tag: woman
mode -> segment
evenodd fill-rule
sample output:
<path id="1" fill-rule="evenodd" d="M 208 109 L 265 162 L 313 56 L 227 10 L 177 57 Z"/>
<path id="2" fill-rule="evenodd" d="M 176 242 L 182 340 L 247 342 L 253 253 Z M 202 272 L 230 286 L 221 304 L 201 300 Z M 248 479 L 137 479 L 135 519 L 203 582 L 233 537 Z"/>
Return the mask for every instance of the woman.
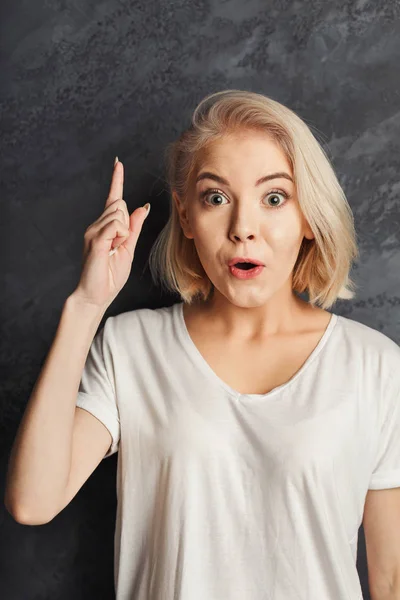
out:
<path id="1" fill-rule="evenodd" d="M 305 123 L 292 111 L 268 97 L 247 91 L 228 90 L 206 97 L 195 110 L 191 126 L 169 147 L 167 172 L 172 201 L 170 218 L 153 248 L 149 259 L 154 279 L 180 295 L 181 301 L 165 308 L 133 310 L 108 318 L 92 342 L 79 385 L 69 482 L 53 515 L 62 510 L 101 460 L 119 451 L 117 479 L 118 505 L 115 538 L 115 583 L 117 600 L 295 600 L 357 600 L 363 598 L 356 567 L 357 535 L 371 490 L 400 488 L 399 347 L 384 334 L 328 310 L 337 298 L 352 299 L 354 286 L 349 277 L 351 263 L 358 255 L 351 209 L 323 150 Z M 117 162 L 107 206 L 109 229 L 94 225 L 86 235 L 86 261 L 81 281 L 71 298 L 82 312 L 95 304 L 102 315 L 126 281 L 145 211 L 129 214 L 122 199 L 123 165 Z M 398 554 L 393 535 L 386 538 L 386 565 L 378 551 L 378 505 L 375 492 L 366 529 L 371 593 L 389 586 Z M 91 457 L 83 467 L 77 465 L 90 446 Z M 108 288 L 100 273 L 107 259 Z M 109 221 L 116 208 L 123 214 Z M 106 258 L 116 236 L 121 238 Z M 299 298 L 307 290 L 310 301 Z M 88 443 L 89 419 L 92 435 Z"/>

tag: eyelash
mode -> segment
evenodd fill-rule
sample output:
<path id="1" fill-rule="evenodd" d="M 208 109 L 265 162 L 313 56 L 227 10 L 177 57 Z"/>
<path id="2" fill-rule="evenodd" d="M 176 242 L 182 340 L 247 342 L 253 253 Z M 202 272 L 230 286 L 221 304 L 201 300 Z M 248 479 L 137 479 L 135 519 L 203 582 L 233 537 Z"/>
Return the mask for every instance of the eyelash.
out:
<path id="1" fill-rule="evenodd" d="M 275 209 L 279 209 L 285 206 L 286 202 L 292 198 L 292 196 L 286 192 L 278 189 L 274 189 L 269 192 L 266 197 L 272 194 L 277 193 L 283 195 L 285 198 L 285 202 L 284 202 L 278 206 L 272 206 L 269 208 Z M 214 193 L 222 195 L 226 198 L 225 194 L 221 190 L 215 189 L 208 189 L 200 193 L 200 197 L 203 203 L 206 204 L 206 197 Z M 217 206 L 219 205 L 214 205 Z"/>

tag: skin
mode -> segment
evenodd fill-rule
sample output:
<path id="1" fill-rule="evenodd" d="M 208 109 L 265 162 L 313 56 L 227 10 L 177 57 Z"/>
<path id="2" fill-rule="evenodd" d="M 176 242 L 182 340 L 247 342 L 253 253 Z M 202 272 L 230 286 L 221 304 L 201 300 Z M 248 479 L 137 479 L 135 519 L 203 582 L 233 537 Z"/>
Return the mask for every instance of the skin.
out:
<path id="1" fill-rule="evenodd" d="M 256 186 L 255 182 L 265 175 L 284 171 L 294 178 L 290 164 L 281 148 L 263 132 L 243 131 L 229 134 L 214 142 L 200 158 L 187 204 L 181 202 L 175 191 L 173 195 L 184 235 L 193 241 L 203 268 L 214 286 L 214 293 L 208 301 L 184 307 L 186 317 L 207 316 L 207 323 L 212 323 L 214 328 L 229 338 L 240 340 L 266 340 L 279 335 L 287 336 L 305 330 L 327 327 L 330 313 L 299 298 L 292 290 L 292 273 L 303 238 L 313 239 L 314 235 L 299 206 L 294 183 L 284 178 L 276 178 Z M 230 272 L 226 261 L 236 256 L 257 258 L 266 265 L 258 277 L 247 280 L 238 280 Z M 195 178 L 206 170 L 227 179 L 229 186 L 207 178 L 195 184 Z M 213 188 L 218 190 L 201 199 L 200 192 Z M 285 192 L 291 197 L 287 200 L 281 192 Z"/>
<path id="2" fill-rule="evenodd" d="M 300 210 L 294 184 L 284 179 L 274 180 L 255 187 L 255 180 L 268 173 L 286 171 L 293 177 L 290 165 L 279 147 L 261 133 L 247 132 L 241 135 L 227 136 L 217 142 L 201 158 L 196 174 L 206 170 L 221 175 L 230 182 L 230 187 L 205 179 L 193 189 L 186 207 L 173 193 L 185 237 L 193 240 L 205 272 L 215 286 L 212 298 L 207 302 L 183 307 L 186 324 L 197 346 L 220 377 L 242 393 L 264 393 L 285 382 L 298 370 L 317 343 L 330 318 L 329 312 L 303 301 L 292 292 L 292 273 L 304 235 L 308 240 L 314 237 Z M 363 522 L 368 548 L 369 585 L 374 598 L 400 598 L 399 550 L 399 488 L 382 490 L 369 490 L 365 506 Z M 262 274 L 254 279 L 241 281 L 231 276 L 225 262 L 232 256 L 247 256 L 259 259 L 267 265 Z M 282 209 L 268 208 L 267 195 L 274 188 L 284 190 L 292 195 L 292 200 L 275 199 L 275 203 L 287 202 Z M 210 194 L 207 199 L 211 206 L 201 204 L 198 193 L 208 187 L 219 189 L 227 199 Z"/>

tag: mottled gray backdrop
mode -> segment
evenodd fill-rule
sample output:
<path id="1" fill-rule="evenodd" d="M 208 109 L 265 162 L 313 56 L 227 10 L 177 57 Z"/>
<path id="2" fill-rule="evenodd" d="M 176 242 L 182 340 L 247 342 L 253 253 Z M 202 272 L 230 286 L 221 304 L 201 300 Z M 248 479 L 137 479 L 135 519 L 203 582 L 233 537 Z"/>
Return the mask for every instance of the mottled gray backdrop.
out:
<path id="1" fill-rule="evenodd" d="M 207 94 L 230 87 L 264 93 L 294 109 L 310 126 L 330 156 L 354 212 L 361 256 L 352 273 L 358 287 L 356 299 L 337 302 L 332 310 L 382 331 L 400 344 L 400 155 L 400 4 L 397 0 L 321 1 L 214 0 L 134 1 L 60 0 L 37 2 L 3 0 L 0 10 L 1 58 L 1 280 L 1 455 L 2 493 L 9 451 L 28 398 L 53 339 L 63 303 L 79 281 L 84 231 L 103 211 L 115 154 L 125 163 L 125 196 L 130 211 L 150 200 L 152 207 L 137 247 L 130 279 L 102 319 L 133 308 L 164 306 L 178 300 L 154 287 L 146 262 L 151 245 L 168 218 L 169 202 L 163 177 L 163 150 L 189 121 L 194 107 Z M 40 527 L 16 524 L 1 502 L 0 565 L 0 597 L 5 600 L 107 600 L 113 598 L 113 540 L 116 504 L 115 481 L 117 456 L 101 463 L 74 499 L 53 521 Z M 365 598 L 369 600 L 364 535 L 360 527 L 358 567 Z"/>

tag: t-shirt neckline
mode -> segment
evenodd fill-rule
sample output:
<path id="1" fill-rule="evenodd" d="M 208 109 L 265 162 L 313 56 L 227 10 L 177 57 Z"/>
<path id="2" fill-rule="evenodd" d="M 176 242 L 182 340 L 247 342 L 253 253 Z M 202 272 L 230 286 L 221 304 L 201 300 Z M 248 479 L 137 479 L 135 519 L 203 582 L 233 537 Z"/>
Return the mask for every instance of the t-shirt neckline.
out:
<path id="1" fill-rule="evenodd" d="M 194 363 L 204 374 L 209 379 L 222 388 L 229 394 L 237 398 L 243 398 L 253 400 L 264 400 L 276 395 L 290 385 L 302 375 L 321 351 L 330 337 L 339 318 L 336 313 L 331 313 L 331 317 L 324 333 L 316 346 L 298 371 L 287 381 L 264 394 L 242 394 L 230 386 L 217 375 L 202 355 L 193 341 L 186 326 L 183 313 L 183 301 L 173 305 L 174 311 L 174 315 L 178 333 L 182 343 L 186 351 Z"/>

